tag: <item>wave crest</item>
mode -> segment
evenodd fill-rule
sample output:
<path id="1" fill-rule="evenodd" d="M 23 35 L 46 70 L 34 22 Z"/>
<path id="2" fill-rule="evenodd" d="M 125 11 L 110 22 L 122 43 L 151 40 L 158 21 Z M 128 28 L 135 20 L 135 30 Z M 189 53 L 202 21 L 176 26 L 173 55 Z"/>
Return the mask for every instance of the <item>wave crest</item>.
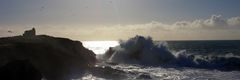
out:
<path id="1" fill-rule="evenodd" d="M 151 37 L 136 36 L 126 41 L 119 41 L 120 45 L 117 46 L 109 49 L 104 55 L 104 57 L 107 61 L 115 63 L 133 64 L 137 64 L 149 66 L 158 66 L 165 65 L 169 66 L 170 65 L 188 67 L 204 68 L 213 69 L 229 70 L 230 69 L 239 70 L 240 64 L 240 57 L 232 54 L 220 55 L 199 55 L 188 53 L 184 50 L 174 53 L 169 50 L 167 46 L 167 42 L 162 42 L 154 43 L 154 42 Z"/>

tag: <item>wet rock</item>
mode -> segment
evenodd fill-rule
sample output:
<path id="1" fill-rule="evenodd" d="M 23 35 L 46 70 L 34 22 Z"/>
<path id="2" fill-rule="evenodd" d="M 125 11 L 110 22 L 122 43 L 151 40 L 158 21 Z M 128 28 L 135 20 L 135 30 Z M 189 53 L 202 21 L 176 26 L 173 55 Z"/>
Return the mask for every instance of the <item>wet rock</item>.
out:
<path id="1" fill-rule="evenodd" d="M 122 80 L 123 80 L 127 77 L 123 74 L 126 74 L 124 71 L 116 69 L 114 69 L 108 66 L 97 66 L 99 67 L 95 67 L 90 70 L 90 73 L 95 76 L 107 79 Z"/>
<path id="2" fill-rule="evenodd" d="M 138 79 L 142 79 L 143 80 L 148 79 L 152 79 L 150 75 L 148 74 L 141 74 L 136 78 Z"/>

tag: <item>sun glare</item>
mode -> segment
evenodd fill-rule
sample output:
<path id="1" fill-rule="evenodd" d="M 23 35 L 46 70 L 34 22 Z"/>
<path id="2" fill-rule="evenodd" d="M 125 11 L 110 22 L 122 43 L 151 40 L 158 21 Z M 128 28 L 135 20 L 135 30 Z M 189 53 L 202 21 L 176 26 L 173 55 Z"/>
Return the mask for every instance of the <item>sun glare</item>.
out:
<path id="1" fill-rule="evenodd" d="M 96 54 L 103 54 L 107 49 L 108 51 L 109 47 L 114 47 L 118 45 L 119 45 L 118 41 L 83 41 L 83 46 L 91 50 Z"/>

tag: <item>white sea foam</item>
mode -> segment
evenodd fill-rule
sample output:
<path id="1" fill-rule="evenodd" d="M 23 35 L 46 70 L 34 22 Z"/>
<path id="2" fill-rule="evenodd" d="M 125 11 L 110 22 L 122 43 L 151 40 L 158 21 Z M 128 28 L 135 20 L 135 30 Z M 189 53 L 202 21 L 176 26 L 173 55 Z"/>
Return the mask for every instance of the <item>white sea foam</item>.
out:
<path id="1" fill-rule="evenodd" d="M 126 78 L 123 80 L 147 80 L 145 79 L 150 80 L 148 79 L 155 80 L 193 80 L 240 80 L 240 72 L 238 71 L 228 71 L 210 70 L 203 69 L 185 68 L 172 68 L 154 67 L 145 67 L 137 65 L 125 64 L 121 64 L 119 65 L 111 66 L 112 68 L 126 72 L 124 73 L 120 73 L 117 75 L 126 75 Z M 109 80 L 103 77 L 99 77 L 89 74 L 82 78 L 82 80 Z M 110 75 L 105 75 L 105 77 L 108 76 Z M 143 77 L 145 76 L 146 76 L 148 77 Z M 142 77 L 143 74 L 144 76 Z"/>
<path id="2" fill-rule="evenodd" d="M 120 45 L 116 46 L 111 49 L 113 51 L 107 51 L 104 56 L 110 56 L 108 57 L 104 57 L 109 61 L 115 63 L 133 64 L 137 64 L 151 66 L 170 65 L 188 67 L 207 68 L 211 69 L 234 70 L 239 70 L 240 64 L 240 57 L 232 54 L 218 55 L 197 55 L 189 53 L 183 50 L 175 53 L 171 52 L 168 48 L 166 42 L 154 43 L 150 36 L 148 37 L 136 36 L 126 41 L 120 41 Z"/>
<path id="3" fill-rule="evenodd" d="M 112 47 L 113 53 L 110 57 L 105 57 L 107 60 L 121 64 L 115 65 L 110 65 L 112 68 L 126 72 L 124 73 L 120 73 L 116 75 L 126 75 L 126 79 L 150 79 L 148 78 L 159 80 L 163 79 L 174 80 L 209 80 L 207 79 L 214 80 L 240 80 L 240 73 L 238 68 L 240 60 L 239 56 L 229 53 L 230 54 L 214 55 L 201 55 L 193 53 L 190 53 L 186 50 L 174 51 L 168 50 L 168 42 L 163 42 L 153 43 L 150 37 L 146 38 L 144 37 L 138 36 L 125 41 L 120 41 L 119 45 L 117 41 L 113 42 L 118 44 L 112 46 L 104 47 L 106 46 L 101 47 L 102 43 L 98 48 L 93 48 L 97 45 L 87 44 L 91 46 L 93 51 L 96 50 L 95 52 L 99 52 L 98 49 L 102 49 L 103 52 Z M 81 79 L 87 79 L 87 80 L 91 79 L 102 80 L 108 79 L 109 75 L 103 75 L 103 77 L 96 76 L 91 74 L 88 74 Z M 225 70 L 232 70 L 230 71 L 223 71 Z M 164 59 L 158 59 L 162 57 Z M 109 51 L 105 52 L 108 53 Z M 220 69 L 222 70 L 215 70 Z"/>

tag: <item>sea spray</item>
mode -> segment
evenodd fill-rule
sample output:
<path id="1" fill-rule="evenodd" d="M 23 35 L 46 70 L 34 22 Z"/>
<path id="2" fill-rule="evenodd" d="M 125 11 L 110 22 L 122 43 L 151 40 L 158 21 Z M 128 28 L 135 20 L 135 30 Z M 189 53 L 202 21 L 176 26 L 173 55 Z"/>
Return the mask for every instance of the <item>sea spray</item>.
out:
<path id="1" fill-rule="evenodd" d="M 182 50 L 178 52 L 174 53 L 173 51 L 170 51 L 167 45 L 167 42 L 162 42 L 154 43 L 154 42 L 151 37 L 148 37 L 136 36 L 126 41 L 120 41 L 120 45 L 117 46 L 112 48 L 105 53 L 104 56 L 108 55 L 109 56 L 104 58 L 109 62 L 115 63 L 132 64 L 136 64 L 150 66 L 163 66 L 161 65 L 168 66 L 191 67 L 198 68 L 216 69 L 227 70 L 239 70 L 240 64 L 240 57 L 233 54 L 215 55 L 205 55 L 188 53 L 186 50 Z"/>
<path id="2" fill-rule="evenodd" d="M 167 48 L 162 44 L 154 44 L 151 38 L 150 37 L 146 38 L 145 38 L 141 36 L 137 36 L 135 37 L 130 39 L 126 41 L 122 41 L 119 46 L 113 48 L 113 52 L 114 51 L 112 55 L 109 59 L 109 61 L 119 63 L 127 63 L 134 64 L 151 65 L 155 65 L 168 63 L 172 61 L 174 61 L 174 55 L 171 54 L 171 52 L 169 52 L 168 48 Z"/>

